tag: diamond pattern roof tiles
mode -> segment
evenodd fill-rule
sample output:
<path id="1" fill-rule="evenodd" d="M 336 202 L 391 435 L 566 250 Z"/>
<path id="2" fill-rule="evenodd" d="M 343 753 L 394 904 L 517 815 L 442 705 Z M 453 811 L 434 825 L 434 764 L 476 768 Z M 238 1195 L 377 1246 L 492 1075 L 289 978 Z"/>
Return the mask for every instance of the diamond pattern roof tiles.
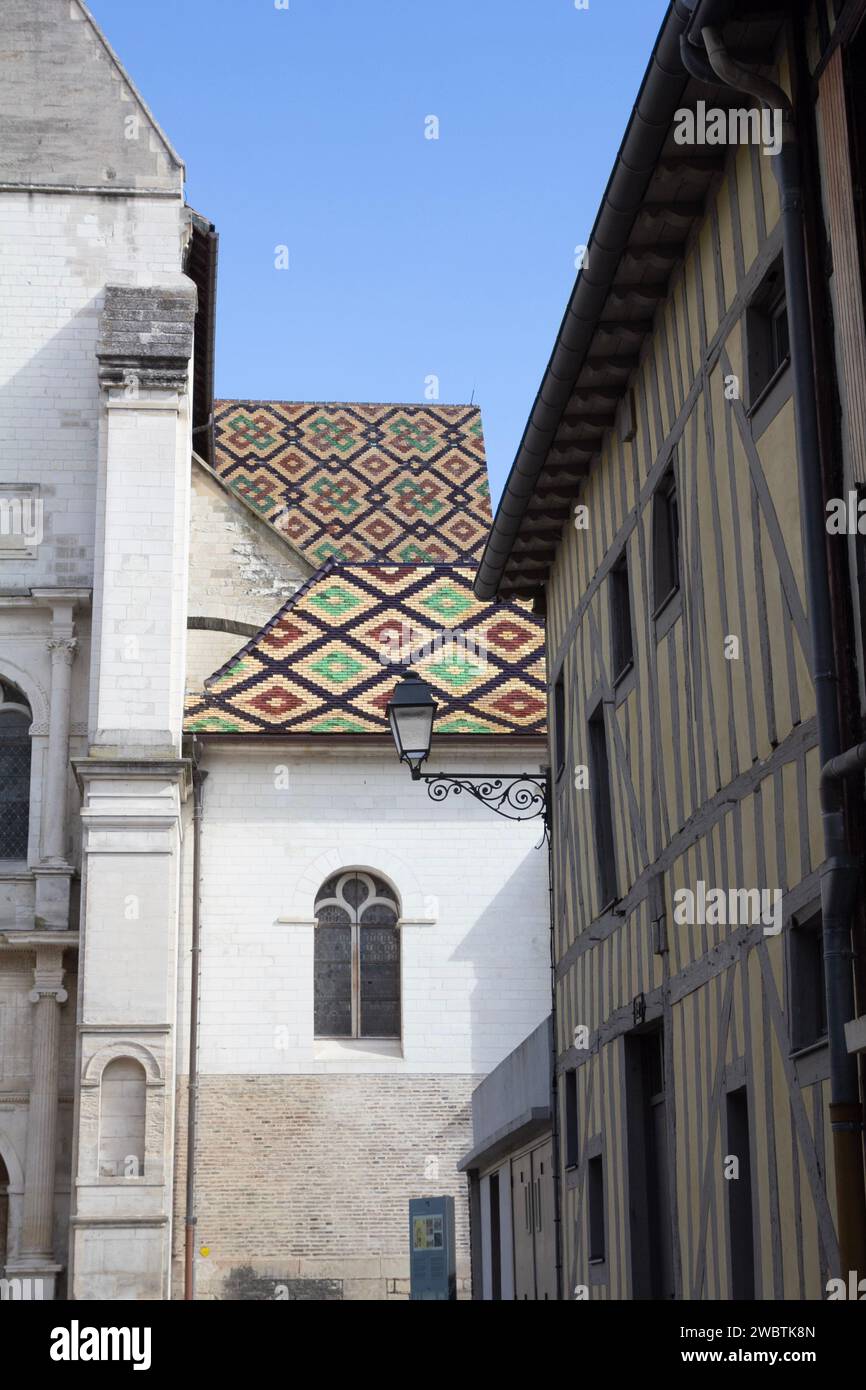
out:
<path id="1" fill-rule="evenodd" d="M 439 707 L 435 729 L 442 733 L 489 734 L 544 734 L 546 707 L 543 622 L 517 603 L 480 603 L 471 591 L 475 567 L 446 565 L 337 564 L 330 560 L 283 606 L 271 621 L 205 683 L 204 690 L 188 699 L 186 725 L 188 732 L 271 734 L 388 734 L 385 707 L 404 668 L 410 663 L 432 685 Z"/>
<path id="2" fill-rule="evenodd" d="M 410 564 L 474 563 L 479 559 L 492 520 L 480 411 L 474 406 L 363 404 L 323 404 L 224 400 L 215 402 L 215 473 L 317 567 L 331 559 L 348 564 L 380 558 Z"/>

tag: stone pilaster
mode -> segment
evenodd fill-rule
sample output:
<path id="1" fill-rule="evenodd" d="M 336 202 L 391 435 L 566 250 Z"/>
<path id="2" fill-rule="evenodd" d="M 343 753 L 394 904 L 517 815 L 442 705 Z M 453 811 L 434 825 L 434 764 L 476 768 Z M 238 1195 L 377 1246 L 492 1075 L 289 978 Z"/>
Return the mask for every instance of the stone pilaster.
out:
<path id="1" fill-rule="evenodd" d="M 94 655 L 97 701 L 90 745 L 102 756 L 124 758 L 177 756 L 180 751 L 185 673 L 191 434 L 189 383 L 196 301 L 196 289 L 190 281 L 185 286 L 155 287 L 107 286 L 97 355 L 102 404 L 100 427 L 105 509 L 96 526 L 104 560 L 94 593 Z"/>

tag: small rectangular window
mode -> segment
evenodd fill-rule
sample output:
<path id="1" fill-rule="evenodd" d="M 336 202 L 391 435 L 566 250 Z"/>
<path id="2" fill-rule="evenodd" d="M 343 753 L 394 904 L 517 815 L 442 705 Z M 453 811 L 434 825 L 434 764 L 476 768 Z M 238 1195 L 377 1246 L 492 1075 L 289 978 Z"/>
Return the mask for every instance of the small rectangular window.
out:
<path id="1" fill-rule="evenodd" d="M 624 553 L 610 571 L 610 607 L 612 654 L 612 681 L 616 685 L 633 666 L 633 644 L 629 577 L 627 559 Z"/>
<path id="2" fill-rule="evenodd" d="M 653 497 L 653 593 L 654 615 L 657 616 L 680 587 L 680 562 L 679 557 L 680 539 L 678 501 L 674 468 L 672 464 L 663 477 Z"/>
<path id="3" fill-rule="evenodd" d="M 575 1168 L 578 1163 L 577 1105 L 577 1071 L 573 1069 L 565 1072 L 565 1160 L 566 1168 Z"/>
<path id="4" fill-rule="evenodd" d="M 827 1037 L 827 1020 L 822 922 L 820 910 L 803 921 L 794 923 L 789 937 L 791 992 L 791 1036 L 793 1050 L 800 1050 L 820 1042 Z"/>
<path id="5" fill-rule="evenodd" d="M 600 901 L 599 906 L 600 912 L 617 898 L 616 862 L 612 812 L 609 765 L 603 710 L 603 706 L 599 705 L 589 721 L 590 773 Z"/>
<path id="6" fill-rule="evenodd" d="M 779 257 L 762 281 L 746 312 L 746 332 L 749 409 L 754 409 L 790 358 L 789 332 L 785 291 L 783 258 Z"/>
<path id="7" fill-rule="evenodd" d="M 589 1262 L 603 1262 L 606 1256 L 605 1237 L 603 1159 L 600 1154 L 588 1160 L 587 1176 L 589 1220 Z"/>
<path id="8" fill-rule="evenodd" d="M 566 757 L 565 703 L 564 677 L 561 673 L 554 687 L 554 749 L 557 778 L 564 769 Z"/>

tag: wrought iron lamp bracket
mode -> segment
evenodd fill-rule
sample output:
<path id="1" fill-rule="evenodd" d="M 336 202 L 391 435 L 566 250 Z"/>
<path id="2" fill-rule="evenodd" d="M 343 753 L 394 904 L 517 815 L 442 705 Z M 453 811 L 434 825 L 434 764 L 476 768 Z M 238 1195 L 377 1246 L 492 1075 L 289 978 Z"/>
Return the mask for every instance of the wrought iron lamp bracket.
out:
<path id="1" fill-rule="evenodd" d="M 521 821 L 539 818 L 544 820 L 545 836 L 549 836 L 549 800 L 548 777 L 546 773 L 495 776 L 487 774 L 460 774 L 444 773 L 426 774 L 412 768 L 413 779 L 426 782 L 428 795 L 432 801 L 442 802 L 452 795 L 468 794 L 480 803 L 506 819 Z"/>

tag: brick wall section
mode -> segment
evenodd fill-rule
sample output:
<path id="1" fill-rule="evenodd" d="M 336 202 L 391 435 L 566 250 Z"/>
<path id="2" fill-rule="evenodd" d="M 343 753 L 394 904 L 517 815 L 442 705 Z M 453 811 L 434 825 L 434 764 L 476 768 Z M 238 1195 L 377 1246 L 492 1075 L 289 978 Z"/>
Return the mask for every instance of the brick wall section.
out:
<path id="1" fill-rule="evenodd" d="M 198 1115 L 196 1250 L 206 1244 L 211 1254 L 196 1258 L 197 1296 L 215 1298 L 275 1298 L 272 1285 L 298 1280 L 288 1297 L 304 1297 L 304 1285 L 336 1279 L 342 1298 L 381 1299 L 408 1295 L 408 1203 L 410 1198 L 450 1194 L 455 1197 L 458 1274 L 462 1296 L 469 1294 L 469 1250 L 467 1184 L 456 1163 L 471 1146 L 470 1097 L 478 1076 L 260 1076 L 204 1076 L 200 1083 Z M 173 1297 L 182 1297 L 186 1134 L 186 1084 L 182 1082 L 178 1108 Z M 438 1159 L 438 1177 L 425 1177 L 431 1159 Z M 324 1291 L 311 1288 L 309 1297 L 321 1298 Z"/>

